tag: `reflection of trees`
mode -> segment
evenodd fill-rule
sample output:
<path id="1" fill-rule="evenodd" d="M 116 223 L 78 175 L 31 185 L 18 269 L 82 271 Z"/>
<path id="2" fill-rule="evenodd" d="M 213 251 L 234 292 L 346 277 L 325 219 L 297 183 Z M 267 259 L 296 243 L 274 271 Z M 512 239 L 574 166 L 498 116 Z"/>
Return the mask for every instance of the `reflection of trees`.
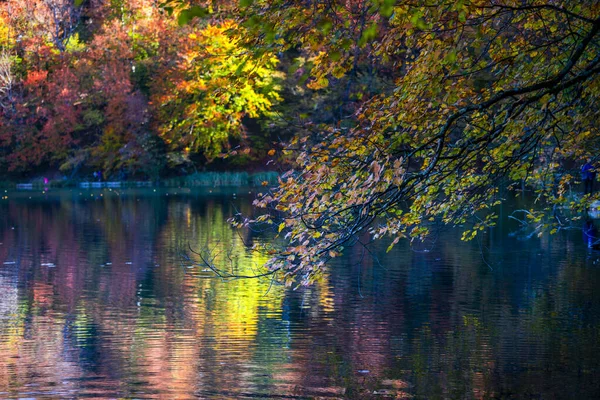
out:
<path id="1" fill-rule="evenodd" d="M 247 252 L 242 240 L 227 224 L 226 219 L 234 210 L 228 203 L 229 199 L 155 196 L 114 196 L 101 198 L 31 202 L 25 204 L 11 203 L 9 212 L 1 214 L 0 229 L 4 243 L 0 249 L 3 261 L 9 258 L 19 261 L 13 281 L 25 283 L 20 293 L 24 306 L 19 312 L 20 329 L 0 330 L 10 337 L 4 344 L 14 343 L 15 350 L 6 354 L 24 353 L 22 363 L 32 370 L 39 355 L 53 362 L 40 362 L 40 375 L 46 369 L 60 368 L 58 362 L 69 361 L 80 370 L 76 374 L 71 367 L 62 369 L 76 376 L 93 373 L 106 377 L 136 376 L 156 391 L 182 394 L 202 390 L 202 382 L 198 382 L 198 371 L 205 371 L 206 388 L 219 383 L 232 389 L 249 384 L 242 363 L 252 363 L 253 345 L 260 333 L 261 319 L 278 320 L 281 314 L 281 287 L 273 287 L 265 297 L 270 285 L 268 281 L 248 280 L 225 283 L 209 279 L 197 270 L 180 265 L 177 250 L 185 248 L 190 241 L 197 246 L 209 246 L 223 252 L 232 252 L 233 268 L 241 272 L 248 271 L 265 261 L 256 254 Z M 0 355 L 5 387 L 17 387 L 26 381 L 25 375 L 16 379 L 6 370 L 9 360 Z M 27 333 L 40 346 L 24 349 L 24 337 Z M 224 353 L 231 355 L 226 364 L 218 364 Z M 3 307 L 11 307 L 11 315 L 15 314 L 12 304 L 3 301 Z M 49 377 L 46 383 L 63 381 L 57 377 Z M 13 315 L 9 323 L 16 324 L 18 320 Z"/>
<path id="2" fill-rule="evenodd" d="M 185 353 L 192 356 L 192 363 L 202 374 L 201 390 L 227 387 L 231 392 L 248 384 L 244 365 L 251 362 L 262 324 L 272 319 L 279 319 L 281 312 L 281 288 L 277 286 L 271 287 L 269 280 L 235 280 L 228 282 L 210 279 L 211 275 L 178 263 L 175 271 L 167 265 L 173 262 L 166 258 L 156 270 L 156 281 L 168 282 L 173 273 L 181 275 L 186 296 L 181 315 L 171 315 L 174 323 L 184 323 L 186 329 L 193 332 L 195 351 Z M 158 240 L 161 248 L 185 250 L 189 246 L 196 249 L 208 249 L 218 257 L 217 261 L 241 274 L 248 274 L 260 267 L 266 261 L 257 253 L 247 251 L 242 237 L 232 230 L 225 220 L 237 210 L 222 199 L 209 199 L 205 201 L 200 200 L 193 203 L 181 202 L 169 208 L 170 217 Z M 181 286 L 177 285 L 170 288 L 162 288 L 177 300 Z M 172 254 L 173 259 L 177 258 L 177 254 Z"/>
<path id="3" fill-rule="evenodd" d="M 73 389 L 106 397 L 141 396 L 140 390 L 172 397 L 235 396 L 245 392 L 307 395 L 364 395 L 367 386 L 377 389 L 384 379 L 410 381 L 413 393 L 428 398 L 480 397 L 540 391 L 548 398 L 560 392 L 559 379 L 548 379 L 549 372 L 558 374 L 583 397 L 591 397 L 598 365 L 595 356 L 600 354 L 599 273 L 581 257 L 577 233 L 524 242 L 508 237 L 500 230 L 483 235 L 480 242 L 462 243 L 450 233 L 427 253 L 418 253 L 401 244 L 388 254 L 381 248 L 379 262 L 363 256 L 360 247 L 352 248 L 312 287 L 292 291 L 262 280 L 221 281 L 180 261 L 178 249 L 211 249 L 236 272 L 249 273 L 265 261 L 261 255 L 248 251 L 243 242 L 266 240 L 264 234 L 244 232 L 241 237 L 229 227 L 225 219 L 237 210 L 250 214 L 249 201 L 241 200 L 234 207 L 231 196 L 157 195 L 126 195 L 84 199 L 76 194 L 52 200 L 0 203 L 0 263 L 9 262 L 0 271 L 0 391 L 15 392 L 32 380 L 61 394 Z M 492 269 L 482 261 L 481 248 Z"/>
<path id="4" fill-rule="evenodd" d="M 598 372 L 597 356 L 600 352 L 600 298 L 597 291 L 600 277 L 596 269 L 587 266 L 577 232 L 524 242 L 508 237 L 505 230 L 486 234 L 480 243 L 463 244 L 449 232 L 428 253 L 418 253 L 401 245 L 390 254 L 379 251 L 381 263 L 366 261 L 357 267 L 358 253 L 349 253 L 338 268 L 333 268 L 327 280 L 334 306 L 331 314 L 324 315 L 317 298 L 320 286 L 306 290 L 312 297 L 308 300 L 288 295 L 286 301 L 306 305 L 311 311 L 291 322 L 312 333 L 306 346 L 312 349 L 309 355 L 301 351 L 294 352 L 289 368 L 281 368 L 282 378 L 305 388 L 323 383 L 323 376 L 331 377 L 329 384 L 350 387 L 362 381 L 355 371 L 362 369 L 371 371 L 366 379 L 401 379 L 413 383 L 412 392 L 425 398 L 479 398 L 526 393 L 541 393 L 541 398 L 564 395 L 564 385 L 575 386 L 572 397 L 589 398 L 598 387 L 593 374 Z M 482 261 L 482 247 L 487 261 Z"/>
<path id="5" fill-rule="evenodd" d="M 408 377 L 415 385 L 415 392 L 426 397 L 475 398 L 506 396 L 528 393 L 545 398 L 563 394 L 566 384 L 575 398 L 589 398 L 597 386 L 592 374 L 598 371 L 598 362 L 592 354 L 600 354 L 600 327 L 597 317 L 600 299 L 592 288 L 600 283 L 598 273 L 585 266 L 581 247 L 575 244 L 578 233 L 543 238 L 538 242 L 520 242 L 497 232 L 484 238 L 485 254 L 494 266 L 493 272 L 481 261 L 481 246 L 474 242 L 469 249 L 450 239 L 436 248 L 435 253 L 426 255 L 428 265 L 435 269 L 432 280 L 427 282 L 426 297 L 411 307 L 417 312 L 427 308 L 431 311 L 424 323 L 405 333 L 407 342 L 403 352 L 410 355 L 398 361 L 396 368 L 413 371 Z M 439 257 L 445 265 L 434 262 Z"/>

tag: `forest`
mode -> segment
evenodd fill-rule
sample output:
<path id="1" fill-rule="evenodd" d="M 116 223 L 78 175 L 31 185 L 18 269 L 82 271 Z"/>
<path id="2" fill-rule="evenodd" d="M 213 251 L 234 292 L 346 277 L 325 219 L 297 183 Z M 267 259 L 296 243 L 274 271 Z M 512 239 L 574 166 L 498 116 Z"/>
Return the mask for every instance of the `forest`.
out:
<path id="1" fill-rule="evenodd" d="M 17 177 L 45 174 L 69 177 L 84 176 L 92 171 L 101 171 L 106 178 L 134 178 L 157 179 L 166 174 L 191 172 L 220 160 L 227 152 L 239 154 L 224 164 L 234 170 L 253 165 L 262 165 L 275 135 L 282 132 L 275 127 L 274 115 L 282 105 L 285 81 L 279 60 L 272 51 L 255 58 L 248 55 L 242 42 L 243 28 L 234 14 L 226 15 L 213 8 L 209 18 L 190 21 L 184 24 L 170 8 L 151 0 L 113 1 L 92 0 L 88 1 L 56 0 L 10 1 L 0 3 L 0 169 L 3 175 Z"/>
<path id="2" fill-rule="evenodd" d="M 238 1 L 130 0 L 9 0 L 1 3 L 0 108 L 0 171 L 7 176 L 19 177 L 50 173 L 76 178 L 99 170 L 106 179 L 158 178 L 202 170 L 274 170 L 280 173 L 278 186 L 266 188 L 254 202 L 263 215 L 233 217 L 234 225 L 270 224 L 286 243 L 280 250 L 263 249 L 274 256 L 267 264 L 274 270 L 309 283 L 324 264 L 350 244 L 362 243 L 361 235 L 368 232 L 370 240 L 388 237 L 392 248 L 401 238 L 423 238 L 429 234 L 428 222 L 465 226 L 463 238 L 467 240 L 495 224 L 494 207 L 505 201 L 500 190 L 529 191 L 535 200 L 535 209 L 521 210 L 520 221 L 539 231 L 555 232 L 582 218 L 560 210 L 587 210 L 598 197 L 592 193 L 580 194 L 580 165 L 597 163 L 600 148 L 598 95 L 600 91 L 600 4 L 596 1 L 439 0 L 408 2 L 389 0 L 242 0 Z"/>

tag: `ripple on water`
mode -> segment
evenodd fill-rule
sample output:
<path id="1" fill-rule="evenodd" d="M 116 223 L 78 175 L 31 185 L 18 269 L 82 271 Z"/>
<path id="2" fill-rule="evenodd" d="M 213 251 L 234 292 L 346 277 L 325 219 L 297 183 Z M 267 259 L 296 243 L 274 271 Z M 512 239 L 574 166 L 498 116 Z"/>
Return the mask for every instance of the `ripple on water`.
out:
<path id="1" fill-rule="evenodd" d="M 334 262 L 313 287 L 292 290 L 263 279 L 223 281 L 181 257 L 185 249 L 209 250 L 219 265 L 235 272 L 252 274 L 267 258 L 249 251 L 243 244 L 270 240 L 266 233 L 232 231 L 225 219 L 234 212 L 251 213 L 250 199 L 224 192 L 203 193 L 191 191 L 169 194 L 123 190 L 119 196 L 107 195 L 92 202 L 67 192 L 43 198 L 11 199 L 0 207 L 0 397 L 13 398 L 339 398 L 430 397 L 462 398 L 530 395 L 539 398 L 560 398 L 566 387 L 573 398 L 593 398 L 600 392 L 598 384 L 600 344 L 600 266 L 594 263 L 599 256 L 586 248 L 577 231 L 525 241 L 507 235 L 511 227 L 501 225 L 471 243 L 463 243 L 455 230 L 440 232 L 435 242 L 411 247 L 401 242 L 388 254 L 385 247 L 370 249 L 378 258 L 364 257 L 361 248 L 352 248 Z"/>

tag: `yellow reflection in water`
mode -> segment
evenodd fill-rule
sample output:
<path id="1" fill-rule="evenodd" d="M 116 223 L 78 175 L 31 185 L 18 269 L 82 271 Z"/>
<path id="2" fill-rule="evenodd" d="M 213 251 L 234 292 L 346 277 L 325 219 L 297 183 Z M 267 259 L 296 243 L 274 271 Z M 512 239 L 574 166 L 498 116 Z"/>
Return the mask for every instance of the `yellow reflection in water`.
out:
<path id="1" fill-rule="evenodd" d="M 206 251 L 214 265 L 240 275 L 254 275 L 262 272 L 267 256 L 250 250 L 246 244 L 259 238 L 232 230 L 226 219 L 237 210 L 226 208 L 221 200 L 162 204 L 154 198 L 147 201 L 126 198 L 117 200 L 106 197 L 88 206 L 67 201 L 57 204 L 57 213 L 47 213 L 41 208 L 28 207 L 20 219 L 21 225 L 36 227 L 25 232 L 33 244 L 46 243 L 47 249 L 33 248 L 32 253 L 43 253 L 52 267 L 43 266 L 31 256 L 20 264 L 20 270 L 32 272 L 32 278 L 18 291 L 15 285 L 17 276 L 0 288 L 6 293 L 0 303 L 7 309 L 0 323 L 0 393 L 21 388 L 30 381 L 39 384 L 39 393 L 72 393 L 76 379 L 93 375 L 100 378 L 85 388 L 85 393 L 108 397 L 129 394 L 118 388 L 128 387 L 128 380 L 143 382 L 145 390 L 152 390 L 172 398 L 187 398 L 200 391 L 222 386 L 233 390 L 251 387 L 253 378 L 243 368 L 256 364 L 270 371 L 279 369 L 284 361 L 272 352 L 257 352 L 261 342 L 287 343 L 289 333 L 272 322 L 281 323 L 285 289 L 268 278 L 221 280 L 188 261 L 182 263 L 181 252 L 191 247 L 198 251 Z M 334 311 L 334 299 L 328 276 L 324 274 L 314 289 L 317 297 L 307 299 L 311 304 L 326 312 Z M 56 237 L 56 215 L 60 215 L 61 240 L 49 240 Z M 250 214 L 249 204 L 240 208 L 241 213 Z M 80 236 L 88 232 L 96 232 L 97 237 Z M 14 293 L 12 297 L 6 295 L 9 285 Z M 154 216 L 158 210 L 164 211 L 160 218 Z M 262 326 L 271 326 L 271 331 L 263 331 Z M 77 229 L 85 223 L 86 230 Z"/>

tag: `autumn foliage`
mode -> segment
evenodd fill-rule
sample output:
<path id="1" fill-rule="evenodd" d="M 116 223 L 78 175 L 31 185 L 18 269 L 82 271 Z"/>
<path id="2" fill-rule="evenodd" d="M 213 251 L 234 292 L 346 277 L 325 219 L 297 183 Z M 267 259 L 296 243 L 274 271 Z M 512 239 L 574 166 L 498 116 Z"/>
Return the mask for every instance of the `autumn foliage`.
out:
<path id="1" fill-rule="evenodd" d="M 247 32 L 230 19 L 217 24 L 209 24 L 201 30 L 189 32 L 188 39 L 179 50 L 179 55 L 175 58 L 173 67 L 167 71 L 166 78 L 167 84 L 160 88 L 152 98 L 160 122 L 159 131 L 169 144 L 186 152 L 193 151 L 202 151 L 209 159 L 217 156 L 227 145 L 231 136 L 244 134 L 243 117 L 256 118 L 270 116 L 273 103 L 280 100 L 275 70 L 278 60 L 272 52 L 265 52 L 258 58 L 240 46 L 241 39 Z"/>
<path id="2" fill-rule="evenodd" d="M 420 240 L 428 236 L 432 222 L 463 226 L 466 240 L 495 224 L 494 208 L 505 200 L 502 189 L 528 190 L 535 197 L 535 208 L 520 211 L 524 226 L 529 222 L 536 232 L 563 230 L 582 217 L 563 210 L 584 211 L 598 196 L 577 194 L 579 166 L 588 158 L 599 165 L 600 7 L 597 1 L 485 0 L 456 1 L 324 0 L 163 1 L 137 0 L 126 1 L 10 0 L 0 4 L 0 166 L 13 172 L 58 167 L 66 174 L 93 167 L 113 176 L 159 176 L 164 167 L 185 169 L 236 154 L 284 168 L 278 188 L 265 189 L 255 204 L 266 212 L 255 219 L 237 215 L 235 223 L 241 226 L 269 223 L 282 238 L 283 247 L 265 249 L 272 257 L 267 265 L 290 281 L 310 282 L 323 266 L 349 245 L 386 237 L 391 247 L 401 239 Z"/>
<path id="3" fill-rule="evenodd" d="M 240 46 L 240 37 L 245 33 L 234 19 L 224 19 L 213 9 L 210 19 L 189 21 L 183 28 L 174 14 L 152 0 L 136 0 L 112 2 L 57 0 L 11 0 L 0 4 L 0 27 L 3 34 L 0 77 L 3 85 L 0 115 L 0 167 L 14 174 L 60 169 L 67 177 L 93 170 L 103 171 L 105 176 L 123 177 L 134 176 L 157 178 L 166 167 L 177 168 L 191 163 L 190 157 L 194 156 L 196 163 L 208 163 L 231 148 L 230 141 L 250 143 L 244 121 L 270 118 L 273 106 L 280 100 L 276 57 L 268 51 L 256 59 Z"/>
<path id="4" fill-rule="evenodd" d="M 579 168 L 588 159 L 599 164 L 600 141 L 598 100 L 600 92 L 600 5 L 594 1 L 563 2 L 490 0 L 418 2 L 333 0 L 321 2 L 287 1 L 248 1 L 248 24 L 263 33 L 258 40 L 266 48 L 301 49 L 298 67 L 306 69 L 306 86 L 323 93 L 339 90 L 343 106 L 327 120 L 319 123 L 310 117 L 303 133 L 296 136 L 285 148 L 296 164 L 282 175 L 279 187 L 269 191 L 254 203 L 267 211 L 256 219 L 235 218 L 238 225 L 270 223 L 283 240 L 283 247 L 264 249 L 272 255 L 269 266 L 288 282 L 309 283 L 330 259 L 336 257 L 348 246 L 362 244 L 368 249 L 370 241 L 385 238 L 391 247 L 404 237 L 417 242 L 427 237 L 436 223 L 464 227 L 463 239 L 470 239 L 495 224 L 495 207 L 510 196 L 501 193 L 510 188 L 522 194 L 523 188 L 535 198 L 535 208 L 519 211 L 519 220 L 539 234 L 548 230 L 552 232 L 575 225 L 598 195 L 579 195 Z"/>

